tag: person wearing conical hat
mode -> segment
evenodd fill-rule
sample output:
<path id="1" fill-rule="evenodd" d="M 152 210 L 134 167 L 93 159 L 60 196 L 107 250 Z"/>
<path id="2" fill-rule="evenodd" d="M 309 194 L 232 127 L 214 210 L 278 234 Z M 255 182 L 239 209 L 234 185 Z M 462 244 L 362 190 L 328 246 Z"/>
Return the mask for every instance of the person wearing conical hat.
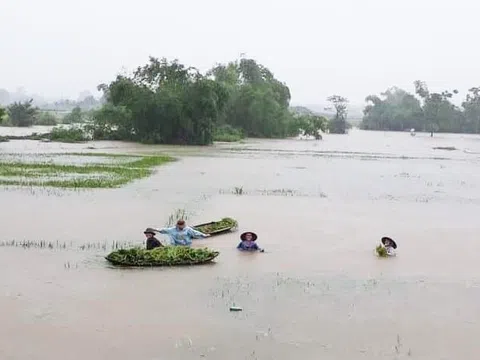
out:
<path id="1" fill-rule="evenodd" d="M 264 249 L 261 249 L 256 242 L 257 238 L 258 238 L 256 234 L 252 232 L 246 232 L 241 234 L 240 239 L 241 237 L 241 241 L 236 248 L 242 251 L 257 251 L 264 252 Z"/>
<path id="2" fill-rule="evenodd" d="M 396 254 L 395 250 L 397 247 L 397 245 L 395 241 L 389 237 L 382 237 L 381 242 L 385 248 L 388 256 L 395 256 Z"/>
<path id="3" fill-rule="evenodd" d="M 146 248 L 147 250 L 151 250 L 155 248 L 161 247 L 163 246 L 159 240 L 155 237 L 155 230 L 151 228 L 147 228 L 144 232 L 145 235 L 147 240 L 146 241 Z"/>

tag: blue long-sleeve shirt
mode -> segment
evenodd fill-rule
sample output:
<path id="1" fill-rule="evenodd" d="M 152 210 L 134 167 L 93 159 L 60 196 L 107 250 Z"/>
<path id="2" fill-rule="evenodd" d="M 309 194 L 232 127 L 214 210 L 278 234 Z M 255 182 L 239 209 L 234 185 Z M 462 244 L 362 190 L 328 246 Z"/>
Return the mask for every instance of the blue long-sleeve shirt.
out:
<path id="1" fill-rule="evenodd" d="M 172 245 L 177 245 L 190 246 L 193 238 L 204 238 L 208 236 L 200 232 L 189 227 L 185 227 L 184 229 L 180 230 L 176 227 L 171 227 L 169 228 L 165 228 L 158 230 L 159 233 L 168 235 L 170 239 Z"/>

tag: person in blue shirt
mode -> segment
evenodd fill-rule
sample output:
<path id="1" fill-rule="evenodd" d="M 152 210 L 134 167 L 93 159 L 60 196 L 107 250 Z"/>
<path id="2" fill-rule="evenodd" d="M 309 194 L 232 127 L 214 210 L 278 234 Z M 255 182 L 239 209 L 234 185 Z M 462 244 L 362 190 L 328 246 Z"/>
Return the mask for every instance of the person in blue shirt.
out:
<path id="1" fill-rule="evenodd" d="M 256 234 L 252 232 L 246 232 L 242 234 L 241 233 L 240 239 L 241 237 L 241 241 L 236 248 L 242 251 L 257 251 L 264 252 L 264 249 L 261 249 L 256 243 L 257 238 L 258 238 Z"/>
<path id="2" fill-rule="evenodd" d="M 165 234 L 169 236 L 172 245 L 179 246 L 191 246 L 193 238 L 205 238 L 210 236 L 210 234 L 205 234 L 196 230 L 192 229 L 193 228 L 186 226 L 185 220 L 178 220 L 176 226 L 168 228 L 158 229 L 156 231 L 162 234 Z"/>

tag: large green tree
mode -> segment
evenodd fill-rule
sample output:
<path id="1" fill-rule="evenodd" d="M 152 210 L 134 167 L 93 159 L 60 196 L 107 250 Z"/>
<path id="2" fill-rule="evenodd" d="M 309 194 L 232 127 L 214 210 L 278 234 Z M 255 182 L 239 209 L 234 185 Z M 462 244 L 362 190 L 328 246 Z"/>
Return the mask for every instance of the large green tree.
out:
<path id="1" fill-rule="evenodd" d="M 366 99 L 367 105 L 364 110 L 364 116 L 361 127 L 370 130 L 386 130 L 401 131 L 407 129 L 414 128 L 421 129 L 423 126 L 423 114 L 420 101 L 412 95 L 401 89 L 393 87 L 381 94 L 381 97 L 374 95 L 369 95 Z"/>
<path id="2" fill-rule="evenodd" d="M 424 82 L 418 80 L 414 82 L 416 94 L 423 100 L 423 108 L 424 122 L 427 128 L 432 134 L 437 131 L 448 132 L 456 132 L 461 131 L 463 120 L 463 115 L 457 107 L 451 103 L 450 99 L 459 92 L 457 90 L 449 91 L 444 91 L 440 93 L 434 93 L 430 92 L 427 86 Z"/>
<path id="3" fill-rule="evenodd" d="M 480 133 L 480 87 L 473 87 L 468 90 L 465 101 L 461 104 L 464 110 L 465 126 L 465 130 L 469 132 Z"/>
<path id="4" fill-rule="evenodd" d="M 349 126 L 347 122 L 347 116 L 348 110 L 347 112 L 348 99 L 342 96 L 338 95 L 332 95 L 326 99 L 331 102 L 335 110 L 335 114 L 333 118 L 329 121 L 329 125 L 328 125 L 330 133 L 341 134 L 345 134 Z"/>
<path id="5" fill-rule="evenodd" d="M 166 59 L 159 59 L 151 57 L 146 66 L 138 67 L 131 77 L 119 76 L 108 85 L 104 84 L 100 85 L 99 89 L 103 90 L 107 104 L 105 108 L 95 112 L 94 121 L 97 127 L 93 134 L 104 134 L 108 132 L 110 137 L 153 143 L 184 144 L 196 144 L 203 145 L 212 143 L 213 131 L 223 112 L 228 100 L 228 91 L 222 84 L 200 74 L 196 69 L 184 66 L 176 60 L 171 62 Z"/>
<path id="6" fill-rule="evenodd" d="M 10 121 L 13 126 L 22 127 L 27 127 L 32 126 L 35 122 L 38 114 L 38 110 L 33 104 L 33 99 L 23 102 L 15 102 L 8 106 L 7 110 Z"/>
<path id="7" fill-rule="evenodd" d="M 207 73 L 217 82 L 224 86 L 228 94 L 228 102 L 221 117 L 222 122 L 243 130 L 246 135 L 252 137 L 284 137 L 288 135 L 293 118 L 289 109 L 290 97 L 290 90 L 285 84 L 276 79 L 269 69 L 252 59 L 242 59 L 226 64 L 217 65 Z"/>

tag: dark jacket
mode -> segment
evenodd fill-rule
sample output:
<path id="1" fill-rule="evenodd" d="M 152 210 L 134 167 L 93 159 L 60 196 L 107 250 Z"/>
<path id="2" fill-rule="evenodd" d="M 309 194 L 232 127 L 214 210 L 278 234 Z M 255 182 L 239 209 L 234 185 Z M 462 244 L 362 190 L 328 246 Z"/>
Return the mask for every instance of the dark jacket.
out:
<path id="1" fill-rule="evenodd" d="M 154 237 L 147 239 L 146 244 L 146 248 L 147 250 L 151 250 L 158 247 L 162 247 L 163 246 L 159 240 Z"/>

